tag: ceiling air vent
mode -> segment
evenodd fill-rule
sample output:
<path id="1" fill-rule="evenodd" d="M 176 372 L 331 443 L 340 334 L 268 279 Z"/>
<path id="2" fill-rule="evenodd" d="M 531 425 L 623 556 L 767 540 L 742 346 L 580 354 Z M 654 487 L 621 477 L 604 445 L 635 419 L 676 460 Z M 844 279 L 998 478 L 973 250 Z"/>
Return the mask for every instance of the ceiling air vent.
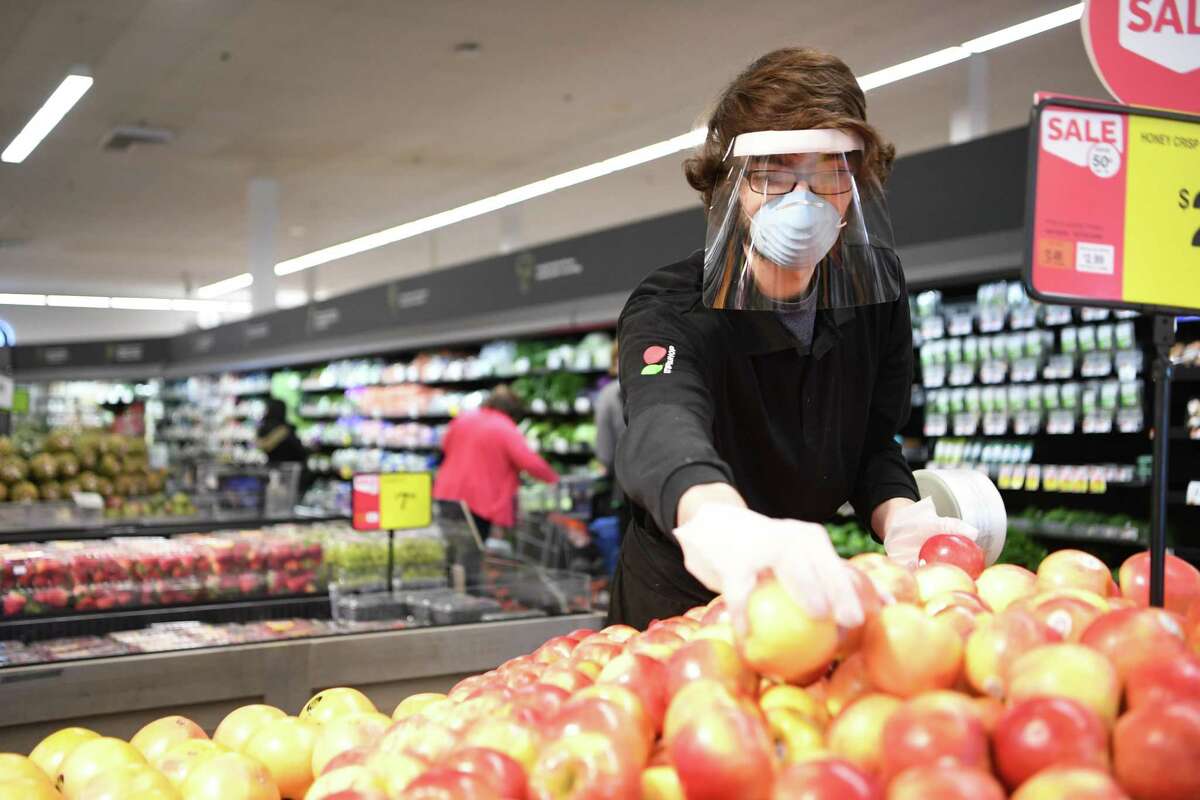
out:
<path id="1" fill-rule="evenodd" d="M 123 152 L 137 145 L 161 145 L 170 143 L 174 139 L 174 134 L 170 130 L 140 126 L 118 126 L 106 135 L 101 144 L 103 150 Z"/>

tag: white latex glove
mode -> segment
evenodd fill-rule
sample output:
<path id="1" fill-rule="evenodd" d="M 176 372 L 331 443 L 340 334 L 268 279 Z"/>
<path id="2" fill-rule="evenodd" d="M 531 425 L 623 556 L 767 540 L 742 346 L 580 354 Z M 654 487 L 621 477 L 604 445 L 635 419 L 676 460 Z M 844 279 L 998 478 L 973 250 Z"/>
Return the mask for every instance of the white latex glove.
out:
<path id="1" fill-rule="evenodd" d="M 682 548 L 685 566 L 702 583 L 712 591 L 724 594 L 733 620 L 741 619 L 746 600 L 760 572 L 771 568 L 785 590 L 809 615 L 817 618 L 832 616 L 842 627 L 855 627 L 862 624 L 864 615 L 845 562 L 836 553 L 823 526 L 802 521 L 771 518 L 738 506 L 707 503 L 684 525 L 675 529 L 674 533 Z"/>
<path id="2" fill-rule="evenodd" d="M 965 522 L 955 518 L 938 516 L 932 498 L 927 497 L 914 504 L 900 508 L 890 515 L 884 535 L 884 547 L 889 557 L 909 567 L 916 567 L 920 549 L 929 538 L 939 534 L 950 534 L 961 535 L 975 542 L 979 534 L 976 528 Z"/>

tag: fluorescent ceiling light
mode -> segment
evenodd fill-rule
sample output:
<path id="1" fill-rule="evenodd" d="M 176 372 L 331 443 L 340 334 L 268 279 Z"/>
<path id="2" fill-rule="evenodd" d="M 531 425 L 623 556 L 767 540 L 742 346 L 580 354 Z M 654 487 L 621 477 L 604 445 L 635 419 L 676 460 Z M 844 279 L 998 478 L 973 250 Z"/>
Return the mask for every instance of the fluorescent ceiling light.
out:
<path id="1" fill-rule="evenodd" d="M 171 299 L 123 297 L 112 297 L 111 302 L 111 308 L 115 309 L 124 310 L 167 311 L 171 310 Z"/>
<path id="2" fill-rule="evenodd" d="M 699 128 L 681 135 L 488 197 L 445 211 L 278 263 L 274 268 L 276 275 L 283 276 L 413 237 L 436 229 L 479 216 L 612 173 L 655 160 L 694 147 L 703 141 L 706 131 Z"/>
<path id="3" fill-rule="evenodd" d="M 41 306 L 46 306 L 46 295 L 40 294 L 0 293 L 0 305 Z"/>
<path id="4" fill-rule="evenodd" d="M 858 78 L 858 83 L 864 92 L 926 72 L 969 57 L 972 53 L 961 46 L 954 46 L 864 75 Z"/>
<path id="5" fill-rule="evenodd" d="M 1084 4 L 1082 2 L 965 42 L 960 46 L 972 53 L 982 53 L 1079 20 L 1083 13 Z"/>
<path id="6" fill-rule="evenodd" d="M 62 308 L 84 308 L 145 311 L 172 311 L 226 313 L 250 313 L 252 304 L 246 302 L 171 298 L 113 297 L 82 295 L 53 295 L 0 293 L 0 305 L 43 306 Z"/>
<path id="7" fill-rule="evenodd" d="M 95 308 L 106 309 L 111 307 L 111 299 L 107 297 L 70 295 L 48 295 L 46 299 L 46 305 L 53 307 L 76 308 Z"/>
<path id="8" fill-rule="evenodd" d="M 90 76 L 79 74 L 69 74 L 55 90 L 20 132 L 0 155 L 0 160 L 10 163 L 21 163 L 53 129 L 87 91 L 94 81 Z"/>
<path id="9" fill-rule="evenodd" d="M 250 287 L 253 283 L 253 277 L 250 272 L 246 272 L 230 278 L 199 287 L 196 291 L 197 296 L 201 298 L 213 298 Z"/>

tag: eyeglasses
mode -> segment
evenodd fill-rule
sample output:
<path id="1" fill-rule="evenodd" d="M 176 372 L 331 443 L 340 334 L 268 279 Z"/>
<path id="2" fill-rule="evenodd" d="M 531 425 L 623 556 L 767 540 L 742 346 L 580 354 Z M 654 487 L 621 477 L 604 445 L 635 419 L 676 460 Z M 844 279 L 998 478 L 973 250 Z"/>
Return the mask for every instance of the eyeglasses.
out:
<path id="1" fill-rule="evenodd" d="M 788 170 L 751 170 L 748 174 L 750 187 L 754 192 L 766 195 L 782 195 L 792 192 L 800 182 L 804 182 L 810 191 L 818 195 L 839 195 L 850 191 L 853 186 L 853 173 L 848 170 L 835 170 L 804 173 L 799 173 Z"/>

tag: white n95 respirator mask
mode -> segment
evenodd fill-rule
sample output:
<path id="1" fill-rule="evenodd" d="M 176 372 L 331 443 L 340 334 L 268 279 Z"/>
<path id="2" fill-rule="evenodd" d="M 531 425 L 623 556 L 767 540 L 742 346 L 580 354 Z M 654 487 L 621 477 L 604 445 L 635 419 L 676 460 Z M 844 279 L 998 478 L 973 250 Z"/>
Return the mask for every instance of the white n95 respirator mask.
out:
<path id="1" fill-rule="evenodd" d="M 811 268 L 827 255 L 835 243 L 844 224 L 837 209 L 830 203 L 806 189 L 798 189 L 790 193 L 767 200 L 752 218 L 750 236 L 752 249 L 779 266 L 792 269 Z"/>

